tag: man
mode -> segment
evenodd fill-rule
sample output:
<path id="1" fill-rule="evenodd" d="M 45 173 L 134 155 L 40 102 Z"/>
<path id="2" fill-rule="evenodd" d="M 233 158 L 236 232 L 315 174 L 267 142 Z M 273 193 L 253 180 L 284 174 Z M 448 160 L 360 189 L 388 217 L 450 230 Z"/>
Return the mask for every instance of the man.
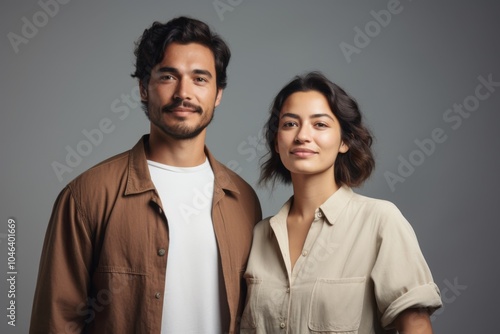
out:
<path id="1" fill-rule="evenodd" d="M 237 322 L 243 306 L 242 277 L 250 248 L 253 225 L 261 219 L 260 205 L 254 190 L 237 175 L 214 159 L 205 146 L 206 128 L 212 119 L 215 107 L 219 105 L 226 82 L 226 70 L 231 54 L 223 40 L 200 21 L 180 16 L 164 24 L 156 22 L 145 31 L 136 48 L 136 71 L 132 76 L 138 78 L 143 106 L 151 124 L 150 131 L 129 151 L 108 159 L 87 171 L 68 184 L 60 194 L 54 206 L 43 247 L 29 333 L 224 333 L 237 331 Z"/>

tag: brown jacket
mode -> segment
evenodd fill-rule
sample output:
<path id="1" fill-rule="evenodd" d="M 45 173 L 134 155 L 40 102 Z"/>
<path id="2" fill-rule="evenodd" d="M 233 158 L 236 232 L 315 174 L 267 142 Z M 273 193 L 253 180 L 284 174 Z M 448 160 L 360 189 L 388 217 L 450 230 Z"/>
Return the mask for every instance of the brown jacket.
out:
<path id="1" fill-rule="evenodd" d="M 160 333 L 169 239 L 167 222 L 159 196 L 150 177 L 144 147 L 149 136 L 144 136 L 131 150 L 111 158 L 88 170 L 66 186 L 56 200 L 47 230 L 42 253 L 31 318 L 30 333 L 50 334 L 79 333 Z M 238 320 L 242 310 L 245 294 L 242 279 L 251 245 L 252 229 L 261 218 L 261 208 L 254 190 L 240 177 L 214 159 L 210 152 L 205 150 L 215 176 L 212 217 L 219 250 L 226 291 L 230 322 L 225 329 L 230 333 L 237 332 Z"/>

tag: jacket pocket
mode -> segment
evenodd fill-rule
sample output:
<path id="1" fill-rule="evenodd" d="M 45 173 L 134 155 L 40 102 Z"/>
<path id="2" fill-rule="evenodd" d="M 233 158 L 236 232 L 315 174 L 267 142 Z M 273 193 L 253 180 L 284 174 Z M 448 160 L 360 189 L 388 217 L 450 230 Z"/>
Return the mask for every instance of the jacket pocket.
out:
<path id="1" fill-rule="evenodd" d="M 309 312 L 309 318 L 308 325 L 310 330 L 315 333 L 332 333 L 357 334 L 360 325 L 363 303 L 366 277 L 354 277 L 352 278 L 328 279 L 318 278 L 313 289 Z"/>
<path id="2" fill-rule="evenodd" d="M 256 312 L 258 306 L 259 292 L 261 286 L 262 280 L 254 278 L 247 278 L 247 296 L 245 305 L 241 319 L 240 328 L 242 334 L 252 333 L 256 332 L 257 323 L 257 319 Z"/>

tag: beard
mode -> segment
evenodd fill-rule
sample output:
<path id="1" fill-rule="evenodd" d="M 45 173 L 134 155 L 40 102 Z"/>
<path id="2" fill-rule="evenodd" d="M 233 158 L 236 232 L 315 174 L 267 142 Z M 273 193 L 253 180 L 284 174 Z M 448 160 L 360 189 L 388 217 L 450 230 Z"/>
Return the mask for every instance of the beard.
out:
<path id="1" fill-rule="evenodd" d="M 192 111 L 201 115 L 207 115 L 208 113 L 199 106 L 184 100 L 175 100 L 175 101 L 162 107 L 161 109 L 151 115 L 150 111 L 146 109 L 146 114 L 149 120 L 167 135 L 175 139 L 182 140 L 191 139 L 196 137 L 212 122 L 214 115 L 213 109 L 210 116 L 210 117 L 201 117 L 200 122 L 195 126 L 189 126 L 184 122 L 184 117 L 172 116 L 179 121 L 173 125 L 166 124 L 162 118 L 163 113 L 171 113 L 173 109 L 180 107 L 192 109 Z"/>

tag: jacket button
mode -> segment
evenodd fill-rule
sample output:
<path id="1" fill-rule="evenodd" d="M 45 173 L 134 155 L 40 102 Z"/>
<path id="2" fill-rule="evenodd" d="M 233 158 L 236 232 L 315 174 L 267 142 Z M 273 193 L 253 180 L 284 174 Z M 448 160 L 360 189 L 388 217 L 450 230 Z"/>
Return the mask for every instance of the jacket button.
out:
<path id="1" fill-rule="evenodd" d="M 158 291 L 156 294 L 155 292 L 155 297 L 156 299 L 160 299 L 161 295 Z"/>
<path id="2" fill-rule="evenodd" d="M 283 322 L 280 323 L 280 328 L 283 329 L 286 327 L 286 324 Z"/>
<path id="3" fill-rule="evenodd" d="M 162 248 L 158 250 L 157 254 L 160 256 L 164 256 L 166 252 L 165 249 Z"/>

